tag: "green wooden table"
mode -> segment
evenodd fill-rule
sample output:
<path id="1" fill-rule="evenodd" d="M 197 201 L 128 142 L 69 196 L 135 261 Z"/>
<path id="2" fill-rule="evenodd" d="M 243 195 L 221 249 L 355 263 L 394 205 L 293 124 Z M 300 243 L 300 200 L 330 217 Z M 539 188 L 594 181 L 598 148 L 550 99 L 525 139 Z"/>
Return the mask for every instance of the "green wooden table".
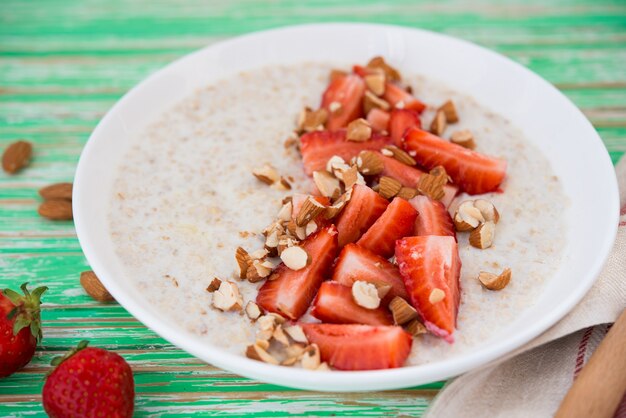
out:
<path id="1" fill-rule="evenodd" d="M 23 371 L 0 382 L 0 416 L 43 416 L 40 400 L 42 377 L 49 369 L 49 360 L 84 339 L 122 354 L 134 368 L 137 392 L 137 416 L 187 416 L 193 413 L 224 416 L 397 415 L 420 416 L 443 383 L 397 391 L 360 394 L 329 394 L 298 391 L 250 380 L 209 366 L 169 344 L 142 325 L 117 304 L 98 304 L 85 295 L 78 282 L 79 272 L 88 269 L 71 222 L 49 222 L 37 217 L 38 188 L 54 182 L 71 181 L 82 146 L 99 119 L 130 87 L 170 61 L 213 42 L 242 33 L 296 23 L 331 21 L 364 21 L 396 24 L 439 31 L 485 45 L 531 68 L 557 86 L 585 112 L 600 133 L 615 162 L 626 149 L 626 0 L 547 1 L 485 0 L 471 3 L 458 0 L 423 2 L 350 0 L 345 2 L 302 0 L 173 1 L 71 0 L 12 1 L 0 0 L 0 148 L 20 137 L 35 143 L 35 157 L 30 167 L 14 177 L 0 174 L 0 287 L 18 287 L 23 281 L 50 286 L 43 309 L 44 341 L 32 363 Z"/>

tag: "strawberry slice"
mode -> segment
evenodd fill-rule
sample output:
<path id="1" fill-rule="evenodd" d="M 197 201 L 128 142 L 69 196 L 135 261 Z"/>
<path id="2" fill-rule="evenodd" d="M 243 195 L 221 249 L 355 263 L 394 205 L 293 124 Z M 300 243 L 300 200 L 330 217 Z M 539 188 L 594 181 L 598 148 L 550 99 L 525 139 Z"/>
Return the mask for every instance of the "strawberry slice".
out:
<path id="1" fill-rule="evenodd" d="M 373 108 L 375 109 L 370 110 L 366 118 L 372 128 L 376 132 L 387 131 L 389 127 L 390 117 L 390 113 L 377 108 Z"/>
<path id="2" fill-rule="evenodd" d="M 362 308 L 353 300 L 351 288 L 337 282 L 326 281 L 322 283 L 315 299 L 311 313 L 314 317 L 325 323 L 344 323 L 374 325 L 393 325 L 393 320 L 388 310 L 381 305 L 379 308 L 373 309 Z"/>
<path id="3" fill-rule="evenodd" d="M 406 236 L 412 235 L 418 213 L 409 202 L 402 198 L 396 197 L 387 207 L 383 213 L 363 235 L 357 242 L 358 245 L 375 253 L 383 257 L 387 258 L 394 254 L 395 246 L 395 241 Z"/>
<path id="4" fill-rule="evenodd" d="M 346 130 L 334 131 L 336 132 L 322 131 L 314 131 L 306 134 L 300 137 L 302 158 L 306 174 L 311 176 L 314 171 L 324 170 L 328 161 L 332 156 L 337 155 L 347 161 L 356 156 L 363 150 L 380 150 L 383 146 L 391 144 L 392 141 L 390 137 L 374 134 L 370 140 L 361 142 L 353 141 L 346 141 Z"/>
<path id="5" fill-rule="evenodd" d="M 426 196 L 418 195 L 408 202 L 418 211 L 418 216 L 415 222 L 413 235 L 420 236 L 432 235 L 445 236 L 452 236 L 456 238 L 455 230 L 452 219 L 446 208 L 441 202 L 433 200 Z"/>
<path id="6" fill-rule="evenodd" d="M 338 233 L 338 240 L 340 248 L 349 243 L 357 241 L 361 236 L 382 214 L 388 205 L 388 201 L 367 186 L 358 184 L 353 186 L 351 198 L 340 214 L 336 222 Z"/>
<path id="7" fill-rule="evenodd" d="M 358 280 L 365 281 L 372 283 L 379 287 L 382 285 L 387 285 L 392 286 L 388 294 L 383 299 L 383 303 L 388 302 L 396 296 L 400 296 L 408 301 L 408 295 L 405 288 L 404 283 L 396 266 L 391 263 L 386 259 L 375 254 L 370 251 L 352 243 L 345 246 L 340 253 L 335 265 L 332 280 L 351 287 L 354 282 Z"/>
<path id="8" fill-rule="evenodd" d="M 323 94 L 321 106 L 330 112 L 326 124 L 326 128 L 331 131 L 334 131 L 344 127 L 350 122 L 362 115 L 362 103 L 365 90 L 365 84 L 361 77 L 354 75 L 339 76 L 332 81 Z M 331 103 L 337 103 L 341 106 L 332 113 L 330 107 Z"/>
<path id="9" fill-rule="evenodd" d="M 300 270 L 292 270 L 281 263 L 260 288 L 256 300 L 257 304 L 265 310 L 277 313 L 295 321 L 306 312 L 320 285 L 330 270 L 338 250 L 337 241 L 337 229 L 332 225 L 322 229 L 310 236 L 301 244 L 311 258 L 311 263 L 306 267 Z"/>
<path id="10" fill-rule="evenodd" d="M 457 244 L 453 237 L 431 236 L 408 237 L 397 241 L 395 254 L 401 276 L 409 293 L 411 302 L 422 318 L 427 329 L 434 334 L 441 337 L 449 343 L 454 343 L 453 333 L 455 328 L 460 297 L 459 281 L 461 262 L 459 257 Z M 437 294 L 443 290 L 443 300 L 437 300 Z"/>
<path id="11" fill-rule="evenodd" d="M 389 126 L 389 133 L 396 146 L 402 147 L 402 139 L 406 131 L 410 128 L 421 128 L 421 121 L 419 115 L 419 113 L 413 110 L 405 109 L 395 109 L 390 113 Z"/>
<path id="12" fill-rule="evenodd" d="M 398 326 L 378 326 L 347 324 L 316 324 L 309 323 L 301 325 L 309 341 L 318 345 L 322 360 L 334 367 L 341 370 L 368 370 L 394 368 L 401 367 L 410 353 L 412 344 L 412 336 Z"/>
<path id="13" fill-rule="evenodd" d="M 387 82 L 385 86 L 385 91 L 383 95 L 383 99 L 390 103 L 395 108 L 399 108 L 413 110 L 419 113 L 423 112 L 426 107 L 425 104 L 417 99 L 411 94 L 402 88 L 394 84 Z"/>
<path id="14" fill-rule="evenodd" d="M 392 177 L 401 182 L 403 186 L 407 187 L 416 188 L 420 177 L 424 172 L 417 168 L 409 166 L 393 158 L 379 154 L 383 161 L 384 167 L 381 175 Z M 443 187 L 445 194 L 441 201 L 447 208 L 458 193 L 458 187 L 450 183 Z"/>
<path id="15" fill-rule="evenodd" d="M 503 180 L 506 174 L 506 161 L 485 155 L 442 139 L 430 133 L 420 129 L 410 129 L 404 137 L 404 145 L 405 149 L 413 151 L 415 160 L 424 167 L 430 169 L 442 165 L 455 184 L 459 185 L 467 194 L 481 194 L 496 190 Z"/>
<path id="16" fill-rule="evenodd" d="M 294 193 L 292 197 L 292 217 L 295 221 L 304 203 L 309 195 L 301 193 Z M 324 196 L 312 196 L 315 200 L 325 206 L 331 205 L 330 199 Z"/>

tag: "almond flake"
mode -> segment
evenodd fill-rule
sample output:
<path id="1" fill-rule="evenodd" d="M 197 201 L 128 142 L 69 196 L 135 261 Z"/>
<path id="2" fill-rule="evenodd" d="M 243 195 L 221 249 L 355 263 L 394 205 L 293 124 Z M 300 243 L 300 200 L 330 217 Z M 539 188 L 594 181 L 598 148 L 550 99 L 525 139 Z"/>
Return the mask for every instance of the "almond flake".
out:
<path id="1" fill-rule="evenodd" d="M 406 200 L 409 200 L 417 195 L 418 193 L 417 189 L 406 187 L 402 187 L 398 193 L 397 196 Z"/>
<path id="2" fill-rule="evenodd" d="M 379 194 L 386 199 L 390 199 L 395 196 L 401 191 L 402 185 L 397 179 L 390 177 L 386 176 L 382 176 L 379 181 Z"/>
<path id="3" fill-rule="evenodd" d="M 306 267 L 310 262 L 310 258 L 308 254 L 302 247 L 296 246 L 292 246 L 282 251 L 280 257 L 283 262 L 289 269 L 294 270 L 299 270 Z"/>
<path id="4" fill-rule="evenodd" d="M 284 346 L 289 346 L 290 344 L 286 334 L 283 332 L 282 325 L 278 325 L 275 329 L 272 335 L 272 338 Z"/>
<path id="5" fill-rule="evenodd" d="M 364 175 L 376 175 L 381 173 L 384 168 L 384 164 L 383 160 L 378 153 L 371 151 L 361 151 L 356 160 L 358 171 Z"/>
<path id="6" fill-rule="evenodd" d="M 246 352 L 246 356 L 249 358 L 260 361 L 270 364 L 278 365 L 279 364 L 278 360 L 268 353 L 267 351 L 257 344 L 247 346 Z"/>
<path id="7" fill-rule="evenodd" d="M 237 310 L 241 310 L 243 303 L 242 297 L 236 284 L 232 282 L 222 282 L 217 290 L 213 294 L 212 304 L 216 308 L 223 311 Z"/>
<path id="8" fill-rule="evenodd" d="M 454 143 L 468 149 L 475 149 L 476 146 L 473 135 L 470 130 L 462 130 L 456 131 L 451 135 L 450 141 Z"/>
<path id="9" fill-rule="evenodd" d="M 271 185 L 278 181 L 280 181 L 280 177 L 278 173 L 275 168 L 268 164 L 266 164 L 260 168 L 253 170 L 253 175 L 258 179 L 264 183 Z"/>
<path id="10" fill-rule="evenodd" d="M 385 86 L 386 78 L 384 73 L 372 73 L 374 74 L 369 74 L 364 77 L 365 84 L 369 90 L 377 96 L 382 96 L 385 91 Z"/>
<path id="11" fill-rule="evenodd" d="M 487 221 L 479 226 L 470 233 L 469 242 L 472 246 L 480 249 L 484 249 L 488 248 L 492 246 L 495 234 L 495 223 L 492 221 Z"/>
<path id="12" fill-rule="evenodd" d="M 308 344 L 308 340 L 304 332 L 302 327 L 299 325 L 294 325 L 286 327 L 285 326 L 284 331 L 296 342 L 301 343 Z"/>
<path id="13" fill-rule="evenodd" d="M 447 123 L 455 123 L 459 120 L 455 105 L 454 104 L 452 100 L 447 100 L 443 105 L 439 107 L 438 111 L 440 111 L 444 113 L 445 117 Z"/>
<path id="14" fill-rule="evenodd" d="M 302 367 L 308 370 L 314 370 L 318 368 L 320 364 L 320 353 L 319 348 L 316 344 L 312 344 L 307 347 L 302 355 L 301 361 Z"/>
<path id="15" fill-rule="evenodd" d="M 389 145 L 382 148 L 390 153 L 393 158 L 404 164 L 411 166 L 415 166 L 417 163 L 408 153 L 394 145 Z"/>
<path id="16" fill-rule="evenodd" d="M 371 137 L 372 133 L 372 129 L 370 125 L 364 118 L 359 118 L 354 120 L 347 125 L 347 131 L 346 138 L 348 141 L 361 142 L 368 141 Z"/>
<path id="17" fill-rule="evenodd" d="M 442 290 L 438 288 L 434 288 L 430 293 L 429 297 L 429 301 L 431 304 L 435 304 L 441 302 L 445 297 L 445 292 Z"/>
<path id="18" fill-rule="evenodd" d="M 498 211 L 493 203 L 487 200 L 483 199 L 478 199 L 474 201 L 474 207 L 479 210 L 483 217 L 485 221 L 493 221 L 496 225 L 499 221 L 500 216 Z"/>
<path id="19" fill-rule="evenodd" d="M 220 285 L 221 285 L 221 281 L 218 277 L 214 278 L 206 289 L 208 292 L 212 293 L 219 289 Z"/>
<path id="20" fill-rule="evenodd" d="M 337 101 L 334 101 L 330 103 L 328 109 L 332 114 L 336 114 L 340 112 L 342 107 L 341 103 Z"/>
<path id="21" fill-rule="evenodd" d="M 438 110 L 430 126 L 430 131 L 437 136 L 441 136 L 445 130 L 447 126 L 446 120 L 446 116 L 444 112 L 440 110 Z"/>
<path id="22" fill-rule="evenodd" d="M 441 200 L 445 195 L 444 187 L 448 182 L 448 177 L 443 167 L 437 166 L 430 171 L 430 173 L 421 175 L 418 182 L 417 189 L 420 193 L 429 197 L 434 200 Z"/>
<path id="23" fill-rule="evenodd" d="M 304 202 L 296 218 L 296 224 L 299 226 L 305 226 L 309 222 L 314 219 L 325 210 L 325 206 L 309 195 Z"/>
<path id="24" fill-rule="evenodd" d="M 259 307 L 255 302 L 251 301 L 250 301 L 246 304 L 245 311 L 246 315 L 252 320 L 255 320 L 259 318 L 261 314 L 261 311 Z"/>
<path id="25" fill-rule="evenodd" d="M 314 171 L 313 174 L 313 180 L 316 186 L 320 192 L 323 196 L 328 197 L 335 198 L 339 196 L 341 192 L 341 188 L 339 180 L 333 175 L 326 171 Z"/>
<path id="26" fill-rule="evenodd" d="M 418 319 L 414 319 L 405 325 L 405 330 L 414 337 L 427 333 L 427 329 Z"/>
<path id="27" fill-rule="evenodd" d="M 369 69 L 379 69 L 383 71 L 387 78 L 391 81 L 401 81 L 401 76 L 398 70 L 386 63 L 386 62 L 381 56 L 376 56 L 369 61 L 366 67 Z"/>
<path id="28" fill-rule="evenodd" d="M 481 283 L 486 289 L 494 291 L 498 291 L 503 289 L 507 286 L 510 281 L 511 277 L 511 269 L 507 268 L 499 275 L 487 272 L 481 271 L 479 274 L 478 279 Z"/>
<path id="29" fill-rule="evenodd" d="M 391 108 L 390 104 L 386 101 L 378 97 L 373 93 L 367 90 L 364 95 L 363 108 L 364 114 L 368 114 L 372 109 L 376 108 L 387 111 Z"/>
<path id="30" fill-rule="evenodd" d="M 247 251 L 241 247 L 237 247 L 235 256 L 239 269 L 239 279 L 246 279 L 248 267 L 251 262 L 251 259 Z"/>
<path id="31" fill-rule="evenodd" d="M 364 281 L 357 280 L 353 284 L 351 290 L 352 296 L 357 305 L 367 309 L 377 309 L 380 305 L 380 298 L 376 286 L 371 283 Z"/>
<path id="32" fill-rule="evenodd" d="M 347 76 L 348 73 L 345 71 L 336 69 L 332 69 L 329 75 L 329 79 L 331 83 L 332 82 L 337 79 L 340 78 Z"/>
<path id="33" fill-rule="evenodd" d="M 402 325 L 418 317 L 417 311 L 404 299 L 396 295 L 389 304 L 389 308 L 391 312 L 394 319 L 394 323 L 398 325 Z"/>
<path id="34" fill-rule="evenodd" d="M 317 130 L 320 125 L 324 125 L 328 118 L 328 112 L 326 109 L 322 108 L 316 111 L 315 111 L 307 107 L 300 113 L 298 120 L 298 130 L 301 132 L 311 132 Z"/>

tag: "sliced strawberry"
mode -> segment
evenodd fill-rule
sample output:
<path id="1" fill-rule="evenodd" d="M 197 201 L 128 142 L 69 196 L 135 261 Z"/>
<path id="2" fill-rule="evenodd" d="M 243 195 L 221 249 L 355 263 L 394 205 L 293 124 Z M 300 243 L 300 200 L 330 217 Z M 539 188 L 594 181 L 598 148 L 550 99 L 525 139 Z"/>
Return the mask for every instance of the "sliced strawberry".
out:
<path id="1" fill-rule="evenodd" d="M 347 324 L 309 324 L 301 324 L 309 341 L 318 345 L 322 360 L 334 367 L 341 370 L 368 370 L 394 368 L 402 366 L 410 353 L 412 344 L 412 336 L 398 326 L 378 326 Z"/>
<path id="2" fill-rule="evenodd" d="M 450 343 L 454 342 L 453 333 L 455 328 L 460 296 L 459 281 L 461 263 L 458 253 L 457 244 L 453 237 L 431 236 L 408 237 L 397 241 L 395 254 L 399 269 L 410 297 L 410 301 L 422 318 L 427 329 Z M 445 294 L 443 299 L 434 303 L 430 302 L 440 290 Z M 435 294 L 431 297 L 433 290 Z"/>
<path id="3" fill-rule="evenodd" d="M 385 156 L 381 154 L 380 155 L 383 160 L 384 167 L 381 175 L 392 177 L 401 182 L 403 186 L 407 187 L 416 188 L 420 177 L 424 172 L 417 168 L 409 166 L 399 161 L 394 158 Z M 458 187 L 452 184 L 447 184 L 444 188 L 445 194 L 441 201 L 447 208 L 458 192 Z"/>
<path id="4" fill-rule="evenodd" d="M 432 235 L 445 236 L 451 236 L 456 237 L 453 221 L 445 206 L 441 202 L 433 200 L 426 196 L 418 195 L 408 202 L 417 210 L 418 214 L 413 235 L 420 236 Z"/>
<path id="5" fill-rule="evenodd" d="M 280 314 L 292 320 L 296 320 L 305 313 L 314 297 L 321 283 L 329 273 L 338 250 L 337 241 L 337 229 L 332 225 L 322 229 L 310 236 L 301 244 L 311 258 L 311 263 L 306 267 L 300 270 L 292 270 L 281 263 L 259 290 L 256 300 L 257 304 L 265 310 Z"/>
<path id="6" fill-rule="evenodd" d="M 356 280 L 366 281 L 374 284 L 378 287 L 385 285 L 391 286 L 391 288 L 383 300 L 383 304 L 398 296 L 408 300 L 408 295 L 405 288 L 404 283 L 396 266 L 391 263 L 386 259 L 375 254 L 370 251 L 352 243 L 345 246 L 340 253 L 335 265 L 332 280 L 351 287 Z"/>
<path id="7" fill-rule="evenodd" d="M 376 108 L 370 110 L 367 116 L 367 120 L 375 132 L 387 131 L 389 128 L 390 115 L 389 112 Z"/>
<path id="8" fill-rule="evenodd" d="M 443 166 L 453 181 L 469 194 L 481 194 L 496 190 L 503 180 L 506 174 L 506 161 L 482 154 L 442 139 L 428 132 L 418 129 L 412 129 L 404 136 L 404 147 L 409 150 L 414 151 L 414 157 L 417 162 L 426 168 L 431 169 L 437 166 Z"/>
<path id="9" fill-rule="evenodd" d="M 326 124 L 326 128 L 331 131 L 337 130 L 344 127 L 350 122 L 355 119 L 361 117 L 362 113 L 362 103 L 365 90 L 365 84 L 361 77 L 354 75 L 348 75 L 335 78 L 323 93 L 321 107 L 326 109 L 330 113 Z M 335 102 L 339 104 L 340 108 L 332 112 L 329 105 Z"/>
<path id="10" fill-rule="evenodd" d="M 353 186 L 351 198 L 340 214 L 336 223 L 338 232 L 338 240 L 340 248 L 349 243 L 354 242 L 359 239 L 364 232 L 383 214 L 389 202 L 367 186 L 358 184 Z"/>
<path id="11" fill-rule="evenodd" d="M 412 235 L 416 219 L 418 214 L 411 204 L 404 199 L 396 197 L 387 207 L 383 213 L 374 223 L 362 236 L 357 242 L 358 245 L 371 251 L 383 257 L 387 258 L 394 254 L 395 246 L 395 241 L 406 236 Z"/>
<path id="12" fill-rule="evenodd" d="M 410 128 L 421 128 L 421 121 L 419 115 L 419 113 L 413 110 L 405 109 L 395 109 L 390 113 L 389 126 L 389 133 L 396 146 L 402 147 L 402 139 L 406 131 Z"/>
<path id="13" fill-rule="evenodd" d="M 311 314 L 316 318 L 325 323 L 344 323 L 374 325 L 393 325 L 393 320 L 389 312 L 382 304 L 379 308 L 373 309 L 367 309 L 360 306 L 353 300 L 351 287 L 335 282 L 327 281 L 322 283 L 313 304 L 313 308 Z"/>
<path id="14" fill-rule="evenodd" d="M 360 65 L 354 65 L 353 68 L 353 72 L 359 76 L 361 77 L 365 77 L 367 75 L 371 73 L 371 71 L 367 68 Z"/>
<path id="15" fill-rule="evenodd" d="M 301 193 L 294 193 L 292 197 L 292 217 L 295 221 L 305 201 L 309 195 Z M 330 199 L 324 196 L 314 196 L 315 200 L 325 206 L 331 205 Z"/>
<path id="16" fill-rule="evenodd" d="M 385 86 L 385 91 L 383 95 L 383 99 L 390 103 L 394 107 L 401 107 L 405 109 L 413 110 L 419 113 L 423 112 L 426 107 L 425 104 L 417 99 L 411 94 L 402 88 L 394 84 L 387 82 Z M 403 105 L 399 105 L 401 101 Z"/>
<path id="17" fill-rule="evenodd" d="M 336 132 L 322 131 L 314 131 L 306 134 L 301 137 L 301 152 L 305 171 L 307 175 L 312 175 L 313 171 L 324 170 L 328 161 L 331 157 L 336 155 L 341 157 L 347 161 L 356 156 L 363 150 L 379 150 L 384 146 L 392 143 L 391 138 L 377 134 L 373 135 L 371 140 L 361 142 L 353 141 L 346 141 L 346 130 L 334 131 Z"/>

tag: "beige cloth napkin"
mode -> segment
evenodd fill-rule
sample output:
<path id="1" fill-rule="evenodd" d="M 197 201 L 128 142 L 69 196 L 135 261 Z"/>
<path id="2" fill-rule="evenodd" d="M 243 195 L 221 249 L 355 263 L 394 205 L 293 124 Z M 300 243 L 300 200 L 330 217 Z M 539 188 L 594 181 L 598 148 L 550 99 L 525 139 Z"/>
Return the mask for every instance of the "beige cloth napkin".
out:
<path id="1" fill-rule="evenodd" d="M 448 383 L 432 403 L 426 415 L 429 418 L 452 417 L 504 417 L 508 418 L 523 417 L 552 417 L 576 376 L 610 328 L 608 324 L 614 322 L 626 306 L 626 156 L 615 166 L 619 183 L 621 215 L 617 238 L 608 260 L 596 283 L 581 302 L 563 319 L 536 339 L 512 353 L 483 368 L 463 375 Z M 615 417 L 626 418 L 626 395 Z"/>

